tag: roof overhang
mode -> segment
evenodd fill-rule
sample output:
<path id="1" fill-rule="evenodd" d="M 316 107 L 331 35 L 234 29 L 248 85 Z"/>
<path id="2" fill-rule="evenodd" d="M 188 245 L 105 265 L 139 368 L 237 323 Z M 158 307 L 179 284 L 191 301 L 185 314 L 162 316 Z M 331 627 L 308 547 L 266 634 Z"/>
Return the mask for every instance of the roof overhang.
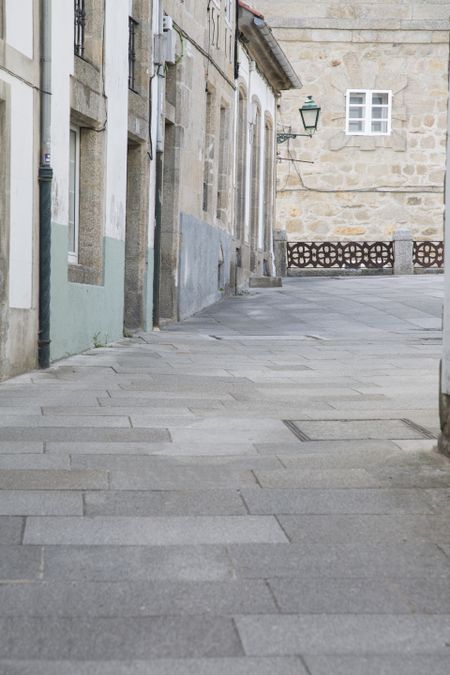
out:
<path id="1" fill-rule="evenodd" d="M 301 88 L 302 84 L 299 78 L 262 15 L 244 2 L 239 0 L 239 17 L 238 26 L 242 42 L 244 43 L 251 57 L 257 64 L 273 88 L 277 91 Z"/>

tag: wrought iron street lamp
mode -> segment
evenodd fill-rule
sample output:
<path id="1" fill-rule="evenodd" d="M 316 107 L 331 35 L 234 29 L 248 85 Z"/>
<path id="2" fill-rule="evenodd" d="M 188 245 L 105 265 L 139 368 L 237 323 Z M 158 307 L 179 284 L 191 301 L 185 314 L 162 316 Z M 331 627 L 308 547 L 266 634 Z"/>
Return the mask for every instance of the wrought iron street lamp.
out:
<path id="1" fill-rule="evenodd" d="M 315 102 L 311 96 L 308 96 L 304 104 L 299 110 L 304 128 L 306 133 L 288 133 L 282 132 L 277 134 L 277 143 L 282 143 L 290 139 L 296 138 L 301 136 L 306 137 L 310 137 L 316 132 L 321 109 Z"/>

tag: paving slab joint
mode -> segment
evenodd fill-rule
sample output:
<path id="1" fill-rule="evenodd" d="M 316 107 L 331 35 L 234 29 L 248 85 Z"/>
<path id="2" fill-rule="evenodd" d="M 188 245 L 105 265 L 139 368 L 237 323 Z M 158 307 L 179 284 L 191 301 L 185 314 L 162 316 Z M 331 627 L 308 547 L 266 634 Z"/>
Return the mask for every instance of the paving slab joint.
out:
<path id="1" fill-rule="evenodd" d="M 308 675 L 313 675 L 313 674 L 308 665 L 304 657 L 300 654 L 298 656 L 307 674 Z"/>

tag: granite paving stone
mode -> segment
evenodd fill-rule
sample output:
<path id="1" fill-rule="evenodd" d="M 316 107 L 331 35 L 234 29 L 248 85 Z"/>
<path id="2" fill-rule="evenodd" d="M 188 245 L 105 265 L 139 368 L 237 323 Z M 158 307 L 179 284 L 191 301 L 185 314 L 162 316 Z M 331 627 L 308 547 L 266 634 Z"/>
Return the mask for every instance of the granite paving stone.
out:
<path id="1" fill-rule="evenodd" d="M 127 418 L 130 416 L 136 416 L 135 406 L 107 407 L 98 405 L 90 407 L 44 407 L 42 410 L 44 416 L 80 416 L 120 417 Z M 193 414 L 185 407 L 160 407 L 153 409 L 148 417 L 157 418 L 164 417 L 193 417 Z M 128 424 L 123 426 L 129 426 L 129 421 Z"/>
<path id="2" fill-rule="evenodd" d="M 335 615 L 304 615 L 294 615 L 243 616 L 236 619 L 237 628 L 246 654 L 276 656 L 300 654 L 306 652 L 310 654 L 364 654 L 368 652 L 382 654 L 434 654 L 448 656 L 448 639 L 450 631 L 450 615 L 431 616 L 427 615 L 351 615 L 347 614 Z"/>
<path id="3" fill-rule="evenodd" d="M 450 546 L 446 546 L 445 542 L 437 546 L 426 541 L 396 541 L 394 537 L 384 537 L 383 543 L 374 542 L 368 537 L 359 540 L 357 545 L 346 540 L 329 542 L 325 539 L 312 536 L 306 543 L 293 542 L 288 546 L 261 544 L 234 545 L 227 547 L 237 576 L 252 578 L 286 577 L 290 578 L 307 576 L 312 577 L 369 578 L 376 577 L 380 578 L 409 575 L 419 577 L 429 574 L 433 576 L 449 575 L 450 567 Z"/>
<path id="4" fill-rule="evenodd" d="M 312 656 L 308 654 L 304 656 L 304 661 L 308 668 L 309 675 L 367 675 L 447 675 L 450 671 L 450 656 L 439 656 L 414 654 L 414 656 L 403 655 L 375 656 Z"/>
<path id="5" fill-rule="evenodd" d="M 27 544 L 118 545 L 162 545 L 219 544 L 246 542 L 287 543 L 287 539 L 276 519 L 270 516 L 201 516 L 197 517 L 143 517 L 139 518 L 117 517 L 51 518 L 31 517 L 27 519 L 23 542 Z"/>
<path id="6" fill-rule="evenodd" d="M 81 493 L 57 491 L 47 492 L 40 490 L 31 491 L 9 490 L 0 490 L 0 515 L 5 516 L 11 515 L 26 516 L 30 515 L 41 516 L 50 515 L 54 516 L 83 515 L 83 505 Z"/>
<path id="7" fill-rule="evenodd" d="M 257 483 L 254 474 L 250 471 L 228 470 L 224 467 L 204 467 L 199 466 L 187 467 L 177 467 L 142 470 L 111 470 L 111 490 L 193 490 L 200 489 L 235 488 L 246 486 L 253 486 Z"/>
<path id="8" fill-rule="evenodd" d="M 309 675 L 298 657 L 252 658 L 233 657 L 235 658 L 175 659 L 158 659 L 142 661 L 110 661 L 106 662 L 84 661 L 75 662 L 61 661 L 20 662 L 14 661 L 0 661 L 0 674 L 5 675 L 276 675 Z M 442 675 L 440 670 L 436 675 Z"/>
<path id="9" fill-rule="evenodd" d="M 43 453 L 35 454 L 27 453 L 23 454 L 0 455 L 0 470 L 49 470 L 70 469 L 70 459 L 68 455 L 52 456 Z"/>
<path id="10" fill-rule="evenodd" d="M 437 454 L 438 414 L 438 369 L 441 347 L 442 276 L 417 275 L 409 277 L 290 278 L 278 289 L 253 289 L 248 295 L 227 298 L 191 318 L 59 361 L 47 370 L 30 372 L 0 384 L 0 675 L 263 675 L 439 675 L 450 672 L 450 462 Z M 302 438 L 285 424 L 295 420 Z"/>
<path id="11" fill-rule="evenodd" d="M 24 518 L 20 518 L 12 516 L 0 516 L 0 544 L 18 544 L 22 543 L 23 530 L 25 522 Z"/>
<path id="12" fill-rule="evenodd" d="M 408 489 L 329 489 L 325 490 L 315 489 L 273 489 L 267 490 L 243 488 L 242 495 L 251 515 L 292 514 L 308 514 L 312 515 L 335 514 L 400 514 L 413 513 L 424 514 L 433 512 L 432 507 L 420 490 Z M 450 509 L 450 495 L 448 503 Z"/>
<path id="13" fill-rule="evenodd" d="M 195 615 L 207 615 L 226 616 L 237 614 L 262 614 L 277 611 L 272 595 L 263 580 L 241 580 L 221 582 L 195 581 L 181 582 L 172 580 L 168 581 L 126 582 L 57 582 L 53 580 L 49 582 L 37 582 L 28 584 L 6 583 L 0 584 L 0 605 L 3 617 L 95 617 L 145 617 Z"/>
<path id="14" fill-rule="evenodd" d="M 3 406 L 3 402 L 1 402 L 0 409 L 0 420 L 4 417 L 12 416 L 17 415 L 37 416 L 43 414 L 40 406 L 31 403 L 26 406 L 14 407 L 12 405 L 8 406 Z"/>
<path id="15" fill-rule="evenodd" d="M 39 660 L 69 659 L 74 661 L 87 660 L 120 660 L 173 657 L 178 658 L 223 657 L 243 656 L 241 643 L 231 618 L 206 616 L 196 617 L 192 616 L 180 617 L 160 617 L 124 618 L 82 617 L 66 618 L 62 617 L 42 619 L 42 618 L 7 617 L 0 620 L 0 658 L 18 660 L 34 659 Z"/>
<path id="16" fill-rule="evenodd" d="M 169 469 L 173 469 L 176 476 L 176 471 L 198 469 L 199 479 L 204 474 L 213 473 L 217 467 L 223 468 L 224 472 L 231 474 L 258 469 L 269 470 L 275 470 L 284 466 L 278 457 L 259 456 L 256 453 L 250 457 L 244 456 L 213 455 L 186 455 L 166 457 L 158 456 L 121 455 L 116 454 L 111 457 L 103 455 L 96 455 L 91 459 L 89 455 L 75 455 L 72 459 L 72 467 L 85 468 L 82 464 L 86 463 L 89 467 L 92 460 L 92 468 L 109 468 L 124 471 L 149 471 L 165 475 Z"/>
<path id="17" fill-rule="evenodd" d="M 255 447 L 259 454 L 291 455 L 296 456 L 306 454 L 324 454 L 328 455 L 335 454 L 339 457 L 345 456 L 346 452 L 355 450 L 359 452 L 363 451 L 366 452 L 371 450 L 384 451 L 395 451 L 398 447 L 398 441 L 372 440 L 344 441 L 340 440 L 332 441 L 302 441 L 297 440 L 289 443 L 256 443 Z"/>
<path id="18" fill-rule="evenodd" d="M 157 387 L 153 387 L 146 390 L 127 390 L 123 389 L 113 390 L 108 390 L 109 396 L 107 400 L 111 400 L 113 405 L 115 401 L 120 401 L 120 406 L 130 405 L 130 401 L 134 401 L 134 399 L 142 400 L 153 399 L 158 406 L 161 401 L 168 399 L 174 402 L 173 405 L 179 405 L 186 406 L 186 399 L 194 404 L 200 400 L 235 400 L 229 392 L 215 391 L 213 396 L 208 392 L 202 390 L 198 391 L 189 391 L 187 395 L 185 391 L 170 391 L 170 394 L 162 396 L 160 391 Z M 183 404 L 177 403 L 180 398 Z M 140 406 L 141 402 L 135 405 Z M 102 402 L 105 400 L 102 397 Z"/>
<path id="19" fill-rule="evenodd" d="M 277 601 L 277 605 L 282 613 L 291 614 L 398 614 L 407 614 L 420 613 L 416 604 L 411 601 L 411 595 L 403 592 L 404 586 L 388 578 L 350 578 L 316 577 L 317 578 L 269 579 L 269 584 Z M 436 601 L 429 600 L 428 608 L 440 609 L 442 613 L 449 613 L 448 591 L 438 608 Z M 447 577 L 441 588 L 449 581 Z M 423 609 L 422 613 L 428 613 L 428 609 Z"/>
<path id="20" fill-rule="evenodd" d="M 130 422 L 127 417 L 108 416 L 108 419 L 102 418 L 98 419 L 92 416 L 80 415 L 76 417 L 71 415 L 23 415 L 19 420 L 16 416 L 6 415 L 0 415 L 0 428 L 6 427 L 13 428 L 16 422 L 18 427 L 23 428 L 29 427 L 44 428 L 56 428 L 61 427 L 66 428 L 88 426 L 92 428 L 99 427 L 107 427 L 130 428 Z"/>
<path id="21" fill-rule="evenodd" d="M 108 472 L 99 470 L 5 470 L 0 472 L 0 490 L 78 490 L 101 489 L 108 489 Z"/>
<path id="22" fill-rule="evenodd" d="M 156 580 L 201 581 L 227 581 L 236 577 L 231 560 L 225 547 L 220 545 L 122 546 L 106 545 L 89 546 L 46 546 L 43 550 L 43 578 L 64 581 L 143 581 Z M 40 550 L 40 547 L 33 546 L 26 549 Z"/>
<path id="23" fill-rule="evenodd" d="M 0 545 L 0 583 L 6 581 L 20 581 L 40 579 L 42 575 L 42 559 L 43 555 L 41 547 L 33 546 L 8 545 L 8 541 L 2 537 Z"/>
<path id="24" fill-rule="evenodd" d="M 228 444 L 220 442 L 213 443 L 194 443 L 150 442 L 126 442 L 117 441 L 113 442 L 46 442 L 46 453 L 51 454 L 68 454 L 72 456 L 72 463 L 75 455 L 84 455 L 92 457 L 94 455 L 133 455 L 142 456 L 146 455 L 191 456 L 244 456 L 258 454 L 252 443 L 236 443 Z"/>
<path id="25" fill-rule="evenodd" d="M 27 427 L 0 427 L 0 441 L 27 441 L 31 440 L 61 442 L 67 441 L 68 436 L 72 441 L 77 440 L 81 442 L 153 442 L 170 441 L 170 433 L 164 428 L 151 428 L 139 429 L 111 428 L 104 426 L 93 428 L 74 425 L 73 427 L 43 427 L 39 428 Z"/>
<path id="26" fill-rule="evenodd" d="M 392 541 L 421 541 L 419 540 L 450 538 L 447 518 L 438 514 L 428 515 L 409 515 L 399 514 L 394 516 L 390 515 L 358 514 L 328 515 L 281 515 L 277 518 L 291 541 L 302 542 L 306 543 L 311 540 L 326 541 L 331 545 L 339 538 L 357 544 L 369 539 L 372 543 Z"/>
<path id="27" fill-rule="evenodd" d="M 106 409 L 123 408 L 130 405 L 135 413 L 139 413 L 141 408 L 147 408 L 156 413 L 161 407 L 163 410 L 174 409 L 190 409 L 194 407 L 200 407 L 199 399 L 193 397 L 191 398 L 153 398 L 149 397 L 145 398 L 131 397 L 116 398 L 98 398 L 98 402 L 101 407 Z M 213 399 L 209 399 L 201 400 L 201 407 L 206 410 L 216 409 L 220 409 L 223 405 L 226 399 Z"/>
<path id="28" fill-rule="evenodd" d="M 12 441 L 8 442 L 0 442 L 0 454 L 4 454 L 8 455 L 15 454 L 35 454 L 42 453 L 44 449 L 44 445 L 43 442 L 17 442 Z"/>
<path id="29" fill-rule="evenodd" d="M 247 510 L 238 490 L 223 490 L 191 491 L 146 491 L 138 492 L 116 491 L 86 493 L 84 500 L 85 507 L 84 511 L 86 516 L 167 516 L 198 515 L 202 516 L 213 515 L 247 515 Z M 0 509 L 1 507 L 1 492 L 0 494 Z"/>
<path id="30" fill-rule="evenodd" d="M 352 488 L 360 488 L 383 487 L 382 482 L 374 477 L 365 469 L 328 469 L 320 471 L 308 469 L 296 469 L 290 468 L 288 469 L 274 470 L 270 471 L 258 470 L 254 472 L 257 480 L 262 488 Z"/>

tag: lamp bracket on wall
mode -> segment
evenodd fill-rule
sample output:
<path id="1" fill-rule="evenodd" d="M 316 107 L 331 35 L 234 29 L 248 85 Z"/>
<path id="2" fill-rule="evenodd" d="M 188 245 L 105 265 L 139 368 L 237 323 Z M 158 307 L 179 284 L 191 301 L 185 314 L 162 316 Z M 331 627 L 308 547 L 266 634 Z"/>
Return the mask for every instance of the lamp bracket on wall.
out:
<path id="1" fill-rule="evenodd" d="M 287 140 L 294 139 L 298 137 L 307 137 L 311 138 L 313 134 L 305 133 L 287 133 L 281 132 L 283 133 L 277 133 L 277 143 L 280 144 L 286 142 Z"/>

